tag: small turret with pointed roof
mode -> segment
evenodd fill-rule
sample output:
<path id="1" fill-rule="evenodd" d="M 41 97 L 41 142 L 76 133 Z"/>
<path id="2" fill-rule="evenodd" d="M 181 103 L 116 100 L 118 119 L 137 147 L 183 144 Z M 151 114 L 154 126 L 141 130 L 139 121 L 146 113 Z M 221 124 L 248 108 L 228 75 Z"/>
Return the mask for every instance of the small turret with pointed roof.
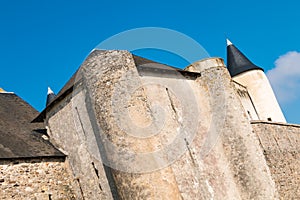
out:
<path id="1" fill-rule="evenodd" d="M 238 49 L 227 39 L 227 67 L 233 81 L 245 87 L 247 91 L 249 96 L 248 100 L 245 101 L 245 97 L 240 97 L 243 98 L 242 103 L 249 116 L 249 119 L 280 122 L 286 123 L 285 118 L 278 103 L 268 79 L 265 74 L 263 69 L 259 67 L 254 64 Z"/>
<path id="2" fill-rule="evenodd" d="M 232 42 L 228 39 L 225 39 L 227 40 L 227 67 L 231 76 L 232 77 L 233 77 L 244 72 L 256 69 L 263 70 L 262 68 L 257 66 L 250 61 L 239 49 L 235 47 Z"/>
<path id="3" fill-rule="evenodd" d="M 52 91 L 50 87 L 48 87 L 48 91 L 47 95 L 46 106 L 48 106 L 56 97 L 56 96 L 53 91 Z"/>

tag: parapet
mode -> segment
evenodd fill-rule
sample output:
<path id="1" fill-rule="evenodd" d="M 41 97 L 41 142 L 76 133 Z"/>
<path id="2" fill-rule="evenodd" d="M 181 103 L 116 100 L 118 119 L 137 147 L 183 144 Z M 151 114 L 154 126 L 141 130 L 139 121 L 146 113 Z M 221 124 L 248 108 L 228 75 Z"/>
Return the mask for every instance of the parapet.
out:
<path id="1" fill-rule="evenodd" d="M 194 72 L 198 72 L 199 73 L 207 69 L 215 67 L 225 67 L 224 60 L 221 58 L 207 58 L 193 63 L 185 68 L 186 71 Z"/>

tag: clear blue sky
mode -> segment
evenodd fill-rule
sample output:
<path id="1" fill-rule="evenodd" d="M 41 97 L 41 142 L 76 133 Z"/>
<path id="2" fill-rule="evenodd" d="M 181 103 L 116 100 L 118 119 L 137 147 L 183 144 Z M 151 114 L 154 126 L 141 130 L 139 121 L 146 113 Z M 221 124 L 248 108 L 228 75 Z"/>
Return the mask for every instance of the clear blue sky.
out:
<path id="1" fill-rule="evenodd" d="M 98 43 L 115 34 L 129 29 L 141 27 L 162 27 L 172 29 L 183 33 L 193 38 L 205 48 L 211 56 L 226 57 L 225 33 L 239 49 L 243 51 L 254 63 L 264 68 L 266 71 L 275 67 L 274 62 L 281 56 L 290 51 L 300 51 L 300 42 L 299 38 L 300 32 L 299 24 L 300 14 L 299 9 L 300 1 L 260 1 L 256 0 L 250 1 L 231 0 L 183 1 L 105 1 L 47 0 L 42 1 L 22 0 L 0 1 L 0 45 L 1 73 L 0 86 L 9 91 L 13 91 L 39 110 L 44 108 L 47 88 L 49 84 L 55 92 L 59 91 L 64 84 L 79 66 L 87 55 Z M 281 103 L 287 118 L 290 122 L 300 123 L 298 112 L 300 109 L 299 94 L 293 102 Z M 169 63 L 166 59 L 163 63 Z"/>

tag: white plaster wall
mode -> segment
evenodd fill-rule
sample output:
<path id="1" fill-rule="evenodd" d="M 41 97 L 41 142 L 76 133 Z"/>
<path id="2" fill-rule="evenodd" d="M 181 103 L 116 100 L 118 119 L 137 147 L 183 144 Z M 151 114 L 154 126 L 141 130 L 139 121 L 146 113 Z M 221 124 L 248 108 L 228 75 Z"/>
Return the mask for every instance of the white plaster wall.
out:
<path id="1" fill-rule="evenodd" d="M 233 76 L 233 80 L 245 86 L 247 89 L 250 95 L 256 109 L 259 119 L 268 121 L 271 117 L 271 121 L 280 122 L 286 122 L 286 120 L 277 101 L 270 84 L 266 76 L 263 71 L 259 70 L 253 70 L 238 75 L 234 77 Z"/>

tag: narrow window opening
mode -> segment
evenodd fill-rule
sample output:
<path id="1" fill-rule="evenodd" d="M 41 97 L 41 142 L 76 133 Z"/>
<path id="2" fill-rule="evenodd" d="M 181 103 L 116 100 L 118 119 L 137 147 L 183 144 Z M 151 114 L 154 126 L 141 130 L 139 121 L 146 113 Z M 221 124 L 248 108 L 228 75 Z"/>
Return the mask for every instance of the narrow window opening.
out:
<path id="1" fill-rule="evenodd" d="M 272 121 L 272 119 L 271 118 L 267 118 L 268 121 Z"/>
<path id="2" fill-rule="evenodd" d="M 84 196 L 83 190 L 81 186 L 79 178 L 75 179 L 77 180 L 80 190 L 81 194 L 83 200 L 85 199 Z"/>
<path id="3" fill-rule="evenodd" d="M 92 165 L 94 169 L 95 173 L 99 179 L 99 174 L 98 170 L 95 166 L 94 162 L 92 162 Z"/>
<path id="4" fill-rule="evenodd" d="M 250 119 L 251 121 L 252 119 L 252 117 L 250 111 L 247 110 L 248 115 Z"/>

